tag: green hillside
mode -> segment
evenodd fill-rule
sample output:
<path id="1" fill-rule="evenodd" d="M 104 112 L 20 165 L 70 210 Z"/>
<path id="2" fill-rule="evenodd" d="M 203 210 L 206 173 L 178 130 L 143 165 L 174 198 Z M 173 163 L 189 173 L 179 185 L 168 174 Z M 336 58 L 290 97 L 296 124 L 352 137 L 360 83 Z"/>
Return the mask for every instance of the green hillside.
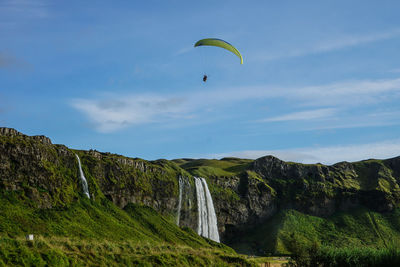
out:
<path id="1" fill-rule="evenodd" d="M 149 207 L 129 204 L 123 211 L 105 199 L 95 202 L 85 198 L 81 198 L 71 204 L 61 208 L 47 209 L 36 209 L 30 199 L 20 193 L 3 191 L 0 196 L 1 211 L 0 216 L 0 266 L 19 265 L 28 266 L 49 264 L 53 266 L 78 265 L 91 265 L 114 266 L 122 265 L 133 266 L 139 265 L 146 266 L 159 265 L 170 266 L 174 265 L 178 266 L 215 265 L 225 266 L 238 265 L 250 266 L 251 264 L 228 247 L 200 237 L 189 228 L 181 229 Z M 35 240 L 31 242 L 24 239 L 25 234 L 35 234 Z"/>
<path id="2" fill-rule="evenodd" d="M 189 172 L 193 175 L 201 177 L 218 176 L 231 176 L 238 175 L 249 167 L 251 162 L 254 160 L 236 158 L 230 157 L 232 158 L 224 158 L 220 160 L 212 159 L 182 159 L 172 160 L 176 163 L 182 168 Z"/>
<path id="3" fill-rule="evenodd" d="M 0 266 L 19 265 L 59 265 L 150 266 L 154 265 L 175 266 L 246 266 L 256 263 L 241 256 L 236 252 L 252 255 L 295 255 L 318 246 L 322 248 L 318 253 L 302 253 L 310 259 L 313 254 L 318 255 L 319 260 L 341 259 L 346 260 L 352 255 L 360 255 L 360 259 L 365 259 L 371 251 L 386 249 L 384 254 L 375 253 L 376 258 L 390 256 L 393 251 L 400 256 L 400 210 L 400 157 L 384 160 L 367 160 L 353 163 L 343 162 L 331 165 L 285 162 L 272 156 L 267 156 L 254 160 L 234 158 L 212 159 L 186 159 L 149 161 L 93 150 L 74 150 L 62 145 L 54 145 L 46 136 L 27 136 L 8 128 L 1 128 L 0 135 Z M 193 229 L 199 229 L 198 196 L 193 176 L 204 177 L 210 192 L 217 217 L 219 237 L 223 244 L 215 243 L 196 234 Z M 79 156 L 89 189 L 90 199 L 83 193 L 80 172 L 76 155 Z M 25 234 L 35 234 L 35 239 L 32 243 L 25 240 Z M 179 228 L 175 223 L 180 209 Z"/>
<path id="4" fill-rule="evenodd" d="M 310 247 L 315 242 L 321 245 L 326 246 L 340 248 L 346 247 L 350 248 L 359 247 L 366 247 L 378 249 L 383 248 L 400 247 L 400 208 L 390 213 L 380 213 L 374 212 L 365 208 L 360 208 L 347 212 L 339 212 L 329 217 L 325 218 L 308 215 L 294 210 L 285 210 L 280 212 L 266 222 L 254 228 L 243 230 L 243 234 L 237 235 L 237 238 L 231 241 L 230 245 L 239 252 L 247 254 L 265 255 L 266 254 L 290 254 L 293 240 L 301 244 L 306 247 Z"/>

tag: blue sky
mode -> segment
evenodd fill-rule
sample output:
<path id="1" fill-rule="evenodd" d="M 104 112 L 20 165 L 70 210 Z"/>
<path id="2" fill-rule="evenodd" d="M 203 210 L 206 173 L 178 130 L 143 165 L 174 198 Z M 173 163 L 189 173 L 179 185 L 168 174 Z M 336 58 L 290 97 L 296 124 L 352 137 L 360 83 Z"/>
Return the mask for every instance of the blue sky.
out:
<path id="1" fill-rule="evenodd" d="M 386 158 L 400 155 L 400 21 L 398 1 L 157 1 L 98 1 L 0 0 L 0 126 L 11 127 L 29 135 L 45 134 L 55 142 L 77 149 L 96 149 L 151 160 L 161 158 L 220 158 L 226 156 L 253 158 L 271 154 L 285 160 L 309 163 L 318 162 L 330 164 L 343 160 L 352 161 L 370 158 Z M 207 36 L 226 40 L 236 46 L 245 58 L 241 66 L 237 57 L 223 49 L 208 47 L 193 48 L 194 42 Z M 206 72 L 210 79 L 203 84 L 202 77 Z"/>

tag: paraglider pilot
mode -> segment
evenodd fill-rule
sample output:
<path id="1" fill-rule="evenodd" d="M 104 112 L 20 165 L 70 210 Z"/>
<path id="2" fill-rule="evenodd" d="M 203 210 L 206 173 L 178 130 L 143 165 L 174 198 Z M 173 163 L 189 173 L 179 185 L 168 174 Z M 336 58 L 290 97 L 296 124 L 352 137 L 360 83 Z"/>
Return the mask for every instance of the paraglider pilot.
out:
<path id="1" fill-rule="evenodd" d="M 203 78 L 203 82 L 206 82 L 208 77 L 206 76 L 208 75 L 204 75 Z"/>

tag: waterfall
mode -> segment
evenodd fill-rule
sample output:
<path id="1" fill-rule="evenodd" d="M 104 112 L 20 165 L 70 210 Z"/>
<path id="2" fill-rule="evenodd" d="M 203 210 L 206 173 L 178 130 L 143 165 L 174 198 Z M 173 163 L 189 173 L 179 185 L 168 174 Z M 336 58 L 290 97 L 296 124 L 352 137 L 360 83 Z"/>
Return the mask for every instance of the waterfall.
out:
<path id="1" fill-rule="evenodd" d="M 208 215 L 209 234 L 209 238 L 215 241 L 219 242 L 219 236 L 217 224 L 217 219 L 214 207 L 212 198 L 210 193 L 205 179 L 201 177 L 205 191 Z"/>
<path id="2" fill-rule="evenodd" d="M 76 154 L 75 154 L 78 161 L 80 173 L 80 176 L 82 184 L 83 190 L 85 195 L 90 199 L 89 191 L 88 188 L 88 184 L 83 172 L 82 167 L 81 169 L 81 164 L 79 156 Z"/>
<path id="3" fill-rule="evenodd" d="M 181 177 L 179 177 L 179 192 L 178 209 L 176 223 L 179 227 L 180 217 L 181 210 L 182 204 L 182 195 L 184 184 L 183 178 Z"/>
<path id="4" fill-rule="evenodd" d="M 217 219 L 214 207 L 212 198 L 210 193 L 205 179 L 203 178 L 194 177 L 195 180 L 198 209 L 198 228 L 197 230 L 198 234 L 205 237 L 213 240 L 220 243 L 219 236 L 217 224 Z"/>

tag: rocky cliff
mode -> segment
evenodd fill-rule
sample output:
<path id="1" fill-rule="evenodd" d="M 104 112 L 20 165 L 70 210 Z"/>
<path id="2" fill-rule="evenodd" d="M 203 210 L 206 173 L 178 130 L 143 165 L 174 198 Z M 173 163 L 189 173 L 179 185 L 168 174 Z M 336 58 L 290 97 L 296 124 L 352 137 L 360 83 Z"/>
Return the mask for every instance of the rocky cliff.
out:
<path id="1" fill-rule="evenodd" d="M 266 222 L 280 210 L 287 209 L 294 209 L 307 214 L 323 217 L 330 216 L 336 212 L 364 206 L 379 212 L 389 212 L 399 205 L 400 199 L 399 181 L 400 177 L 400 157 L 386 160 L 369 160 L 353 163 L 343 162 L 328 166 L 320 164 L 301 164 L 282 161 L 272 156 L 268 156 L 253 160 L 226 158 L 219 160 L 189 159 L 148 161 L 109 153 L 103 153 L 93 150 L 88 151 L 74 150 L 62 145 L 54 145 L 46 136 L 27 136 L 9 128 L 0 128 L 0 190 L 5 191 L 19 191 L 23 197 L 30 199 L 38 209 L 49 209 L 69 205 L 82 196 L 76 154 L 81 158 L 82 167 L 89 184 L 89 190 L 93 201 L 108 199 L 123 209 L 130 203 L 140 203 L 151 207 L 175 221 L 177 213 L 179 189 L 179 177 L 185 177 L 187 184 L 183 199 L 180 225 L 196 229 L 197 210 L 193 176 L 205 177 L 213 197 L 221 240 L 228 243 L 237 233 Z"/>

